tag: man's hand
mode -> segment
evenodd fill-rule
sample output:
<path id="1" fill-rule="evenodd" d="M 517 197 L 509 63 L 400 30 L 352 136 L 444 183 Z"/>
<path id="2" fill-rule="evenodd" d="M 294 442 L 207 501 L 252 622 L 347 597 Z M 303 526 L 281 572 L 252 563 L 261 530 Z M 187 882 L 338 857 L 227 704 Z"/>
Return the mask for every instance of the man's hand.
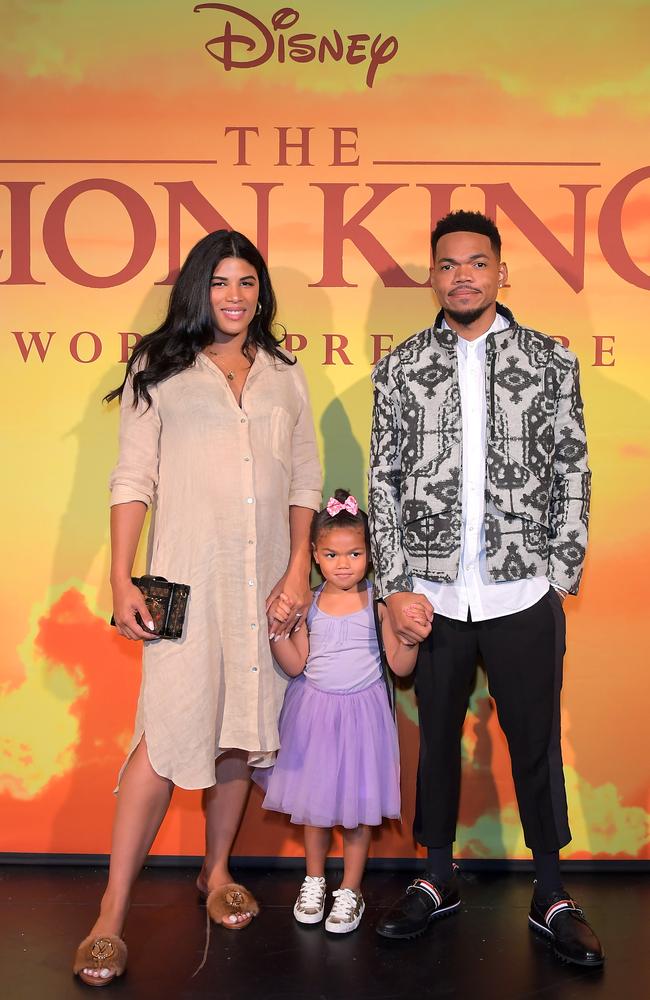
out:
<path id="1" fill-rule="evenodd" d="M 385 602 L 393 631 L 399 640 L 408 644 L 419 643 L 429 635 L 434 614 L 432 606 L 424 595 L 407 592 L 400 592 L 386 598 Z"/>
<path id="2" fill-rule="evenodd" d="M 429 615 L 429 609 L 425 607 L 421 602 L 407 604 L 404 610 L 404 614 L 416 624 L 423 628 L 427 629 L 427 634 L 431 631 L 431 621 Z"/>

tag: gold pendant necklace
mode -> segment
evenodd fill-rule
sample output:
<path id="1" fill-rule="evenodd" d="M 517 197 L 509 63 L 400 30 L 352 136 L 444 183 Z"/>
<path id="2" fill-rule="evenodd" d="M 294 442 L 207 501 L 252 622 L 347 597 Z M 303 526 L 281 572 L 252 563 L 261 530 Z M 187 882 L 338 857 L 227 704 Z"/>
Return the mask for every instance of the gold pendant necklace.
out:
<path id="1" fill-rule="evenodd" d="M 232 382 L 235 378 L 235 371 L 231 369 L 224 371 L 221 367 L 219 360 L 219 356 L 218 352 L 206 350 L 205 353 L 209 356 L 215 359 L 215 362 L 227 379 Z M 250 368 L 249 364 L 246 368 Z"/>

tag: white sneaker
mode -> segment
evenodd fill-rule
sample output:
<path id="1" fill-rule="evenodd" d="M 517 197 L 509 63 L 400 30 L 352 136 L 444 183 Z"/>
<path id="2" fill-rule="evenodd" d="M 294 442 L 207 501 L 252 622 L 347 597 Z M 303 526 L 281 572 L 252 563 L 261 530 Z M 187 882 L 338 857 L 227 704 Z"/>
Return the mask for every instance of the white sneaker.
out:
<path id="1" fill-rule="evenodd" d="M 365 909 L 365 904 L 361 894 L 347 888 L 342 888 L 333 892 L 334 903 L 325 923 L 325 930 L 335 933 L 347 933 L 353 931 L 358 927 Z"/>
<path id="2" fill-rule="evenodd" d="M 306 876 L 301 886 L 293 911 L 295 919 L 299 922 L 305 924 L 314 924 L 320 922 L 323 918 L 324 914 L 326 891 L 325 877 Z"/>

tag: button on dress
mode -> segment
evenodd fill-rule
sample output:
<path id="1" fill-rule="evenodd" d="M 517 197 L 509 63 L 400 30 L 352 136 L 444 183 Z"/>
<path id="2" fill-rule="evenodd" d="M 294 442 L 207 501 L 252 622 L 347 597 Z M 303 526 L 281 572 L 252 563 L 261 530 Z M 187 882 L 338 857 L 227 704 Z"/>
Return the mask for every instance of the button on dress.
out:
<path id="1" fill-rule="evenodd" d="M 153 770 L 184 788 L 205 788 L 215 783 L 215 757 L 229 748 L 247 749 L 250 765 L 270 765 L 279 746 L 278 724 L 287 678 L 271 657 L 265 611 L 265 599 L 287 568 L 290 550 L 289 506 L 320 509 L 322 477 L 305 376 L 298 364 L 287 365 L 258 348 L 238 405 L 223 373 L 202 353 L 191 367 L 151 388 L 152 404 L 148 410 L 141 401 L 134 410 L 131 382 L 125 385 L 121 407 L 119 460 L 111 476 L 111 505 L 140 500 L 153 509 L 148 552 L 148 572 L 191 586 L 182 639 L 144 642 L 142 680 L 130 756 L 144 734 Z"/>

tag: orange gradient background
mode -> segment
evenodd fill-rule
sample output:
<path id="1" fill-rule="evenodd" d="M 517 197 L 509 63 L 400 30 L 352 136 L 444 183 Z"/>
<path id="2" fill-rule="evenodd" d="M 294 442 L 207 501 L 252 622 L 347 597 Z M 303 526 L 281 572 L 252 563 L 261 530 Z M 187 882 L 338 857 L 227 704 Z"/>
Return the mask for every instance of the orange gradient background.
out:
<path id="1" fill-rule="evenodd" d="M 283 322 L 309 378 L 328 495 L 339 485 L 365 495 L 373 352 L 429 325 L 437 307 L 428 287 L 395 287 L 398 267 L 420 284 L 428 279 L 431 191 L 454 185 L 450 206 L 484 210 L 486 185 L 509 184 L 529 214 L 496 210 L 511 279 L 502 299 L 526 325 L 566 338 L 580 359 L 594 483 L 591 541 L 580 597 L 567 600 L 568 640 L 563 701 L 565 766 L 574 839 L 564 857 L 648 859 L 646 568 L 648 564 L 648 291 L 650 287 L 650 169 L 647 161 L 650 7 L 641 1 L 530 5 L 504 0 L 495 12 L 471 1 L 459 12 L 438 2 L 329 4 L 300 6 L 295 31 L 396 36 L 400 49 L 366 86 L 367 63 L 269 61 L 255 68 L 225 70 L 204 45 L 223 30 L 224 12 L 194 11 L 192 2 L 61 0 L 10 5 L 3 20 L 0 209 L 1 342 L 4 459 L 0 741 L 0 852 L 97 853 L 109 851 L 115 779 L 129 740 L 139 682 L 139 651 L 109 628 L 107 478 L 116 456 L 118 410 L 100 399 L 123 378 L 120 333 L 149 331 L 163 315 L 170 286 L 157 283 L 218 218 L 258 240 L 258 185 L 278 185 L 269 193 L 268 258 Z M 505 742 L 481 674 L 463 734 L 464 782 L 456 853 L 468 857 L 525 857 Z M 133 248 L 133 227 L 119 198 L 96 187 L 73 199 L 56 236 L 55 202 L 73 184 L 95 178 L 126 185 L 154 220 L 152 254 L 127 282 L 96 288 L 67 276 L 51 246 L 64 244 L 80 269 L 107 277 L 125 268 Z M 410 832 L 417 756 L 417 716 L 412 690 L 399 694 L 404 823 L 387 823 L 372 841 L 375 856 L 409 857 L 418 853 Z M 240 855 L 300 855 L 300 833 L 275 814 L 263 814 L 255 789 L 234 851 Z M 337 241 L 331 184 L 347 185 L 343 213 L 348 220 L 372 198 L 371 184 L 399 184 L 365 220 L 365 227 L 396 263 L 374 267 L 353 240 Z M 162 855 L 198 855 L 202 850 L 200 795 L 179 791 L 153 850 Z M 584 288 L 560 272 L 574 251 L 575 203 L 585 199 Z M 170 185 L 194 184 L 194 210 L 180 208 L 178 236 L 169 206 Z M 247 9 L 269 26 L 278 4 L 252 0 Z M 613 188 L 637 170 L 617 214 L 611 210 Z M 292 143 L 309 127 L 309 150 L 279 148 L 282 127 Z M 321 282 L 325 255 L 347 284 Z M 250 127 L 244 166 L 234 127 Z M 353 147 L 334 148 L 334 129 Z M 17 273 L 28 259 L 33 283 Z M 40 330 L 43 360 L 31 335 Z"/>

